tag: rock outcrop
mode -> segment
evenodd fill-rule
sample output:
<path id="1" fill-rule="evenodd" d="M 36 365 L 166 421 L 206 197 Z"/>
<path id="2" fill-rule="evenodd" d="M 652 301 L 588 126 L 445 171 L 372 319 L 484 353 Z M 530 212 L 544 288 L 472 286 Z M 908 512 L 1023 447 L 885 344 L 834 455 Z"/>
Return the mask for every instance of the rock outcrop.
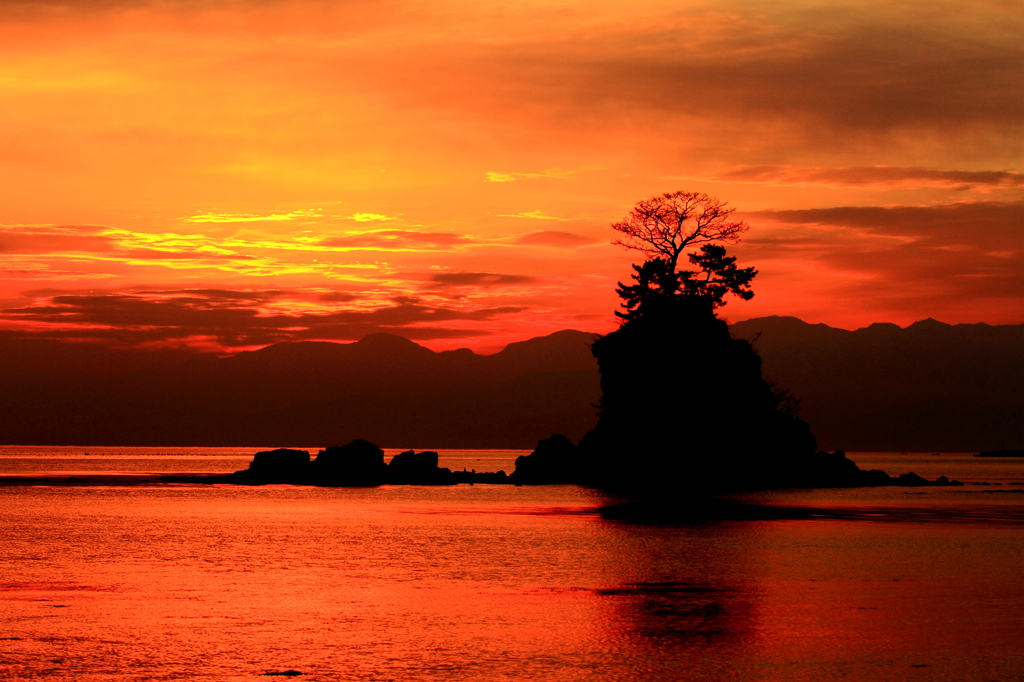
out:
<path id="1" fill-rule="evenodd" d="M 518 457 L 515 462 L 515 470 L 510 477 L 510 482 L 518 484 L 568 484 L 582 482 L 586 478 L 584 474 L 585 469 L 577 447 L 563 434 L 556 434 L 539 442 L 533 452 L 529 455 Z"/>
<path id="2" fill-rule="evenodd" d="M 807 424 L 795 416 L 794 401 L 763 379 L 760 358 L 747 341 L 732 338 L 726 323 L 717 317 L 708 303 L 696 297 L 678 295 L 653 297 L 634 318 L 592 345 L 601 373 L 602 396 L 598 424 L 579 444 L 588 465 L 587 483 L 622 492 L 655 492 L 675 495 L 763 487 L 768 480 L 786 487 L 777 474 L 794 469 L 798 462 L 814 457 L 817 443 Z"/>
<path id="3" fill-rule="evenodd" d="M 248 469 L 237 474 L 244 474 L 255 483 L 279 483 L 304 484 L 309 482 L 310 468 L 310 452 L 303 450 L 296 450 L 282 448 L 274 450 L 256 453 Z"/>
<path id="4" fill-rule="evenodd" d="M 451 469 L 438 467 L 438 453 L 433 451 L 416 452 L 411 449 L 394 456 L 388 467 L 387 482 L 393 484 L 434 485 L 454 484 Z"/>
<path id="5" fill-rule="evenodd" d="M 951 481 L 944 475 L 933 481 L 919 476 L 912 472 L 893 477 L 881 470 L 862 470 L 840 450 L 833 453 L 822 452 L 806 453 L 781 460 L 776 469 L 761 468 L 761 477 L 755 480 L 746 472 L 739 470 L 733 472 L 719 471 L 716 476 L 687 482 L 686 491 L 703 490 L 712 492 L 794 488 L 840 488 L 894 486 L 912 487 L 935 486 L 962 486 L 960 481 Z M 530 455 L 517 458 L 515 470 L 507 481 L 517 484 L 591 484 L 595 479 L 594 463 L 585 459 L 567 437 L 557 434 L 548 439 L 542 440 Z M 641 473 L 623 466 L 615 471 L 622 480 L 634 482 L 633 486 L 623 491 L 629 493 L 643 493 L 653 489 L 663 494 L 672 489 L 654 484 L 643 488 L 635 484 Z M 598 473 L 607 475 L 607 469 L 599 469 Z M 600 487 L 614 488 L 606 483 Z"/>
<path id="6" fill-rule="evenodd" d="M 539 442 L 531 454 L 517 457 L 514 473 L 496 472 L 455 471 L 439 466 L 438 452 L 409 450 L 395 455 L 389 464 L 384 463 L 384 450 L 367 441 L 358 439 L 346 445 L 325 448 L 312 460 L 308 451 L 283 448 L 256 453 L 248 469 L 221 476 L 165 476 L 160 479 L 167 482 L 226 483 L 249 485 L 282 484 L 334 487 L 362 487 L 384 485 L 449 485 L 468 483 L 531 485 L 546 484 L 570 484 L 593 485 L 597 475 L 609 475 L 606 463 L 590 461 L 565 435 L 557 434 Z M 941 477 L 931 482 L 911 472 L 894 477 L 880 470 L 863 471 L 840 450 L 833 453 L 819 452 L 784 459 L 773 469 L 760 468 L 762 476 L 755 480 L 745 471 L 717 471 L 715 475 L 689 481 L 686 489 L 712 492 L 780 488 L 837 488 L 879 486 L 956 486 L 964 484 Z M 623 492 L 638 492 L 635 482 L 657 473 L 648 468 L 632 470 L 629 461 L 624 461 L 614 472 L 621 480 L 634 482 L 634 486 Z M 652 489 L 663 492 L 671 488 L 654 484 L 640 492 Z"/>
<path id="7" fill-rule="evenodd" d="M 356 487 L 381 485 L 387 481 L 388 467 L 384 461 L 384 450 L 367 441 L 358 439 L 343 446 L 329 447 L 319 451 L 316 459 L 312 463 L 310 474 L 313 482 L 319 485 Z"/>
<path id="8" fill-rule="evenodd" d="M 1024 458 L 1024 450 L 1009 450 L 1003 449 L 996 451 L 990 451 L 982 452 L 972 456 L 976 457 L 1014 458 Z"/>
<path id="9" fill-rule="evenodd" d="M 313 485 L 329 487 L 364 487 L 388 484 L 415 485 L 449 485 L 461 482 L 501 483 L 507 478 L 504 472 L 487 473 L 457 472 L 438 466 L 438 453 L 433 451 L 416 452 L 411 450 L 395 455 L 389 464 L 384 462 L 384 450 L 365 440 L 357 439 L 345 445 L 328 447 L 319 451 L 312 461 L 308 451 L 284 448 L 256 453 L 248 468 L 225 476 L 196 477 L 195 480 L 212 483 L 232 483 L 253 485 L 274 484 Z M 162 477 L 166 481 L 185 480 L 181 477 Z"/>

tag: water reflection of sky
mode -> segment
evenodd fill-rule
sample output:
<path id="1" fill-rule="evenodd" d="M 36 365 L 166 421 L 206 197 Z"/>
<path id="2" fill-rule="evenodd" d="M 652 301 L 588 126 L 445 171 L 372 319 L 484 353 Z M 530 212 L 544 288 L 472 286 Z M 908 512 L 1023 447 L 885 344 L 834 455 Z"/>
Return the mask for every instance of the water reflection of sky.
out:
<path id="1" fill-rule="evenodd" d="M 0 487 L 0 519 L 6 532 L 0 560 L 0 624 L 4 638 L 0 663 L 6 677 L 250 679 L 269 671 L 299 670 L 322 680 L 723 680 L 862 680 L 901 679 L 1014 680 L 1024 666 L 1019 634 L 1024 624 L 1024 523 L 950 518 L 882 524 L 869 516 L 647 525 L 607 520 L 595 511 L 608 499 L 571 486 L 388 487 L 366 490 L 179 486 L 167 488 Z M 919 510 L 942 498 L 912 497 Z"/>

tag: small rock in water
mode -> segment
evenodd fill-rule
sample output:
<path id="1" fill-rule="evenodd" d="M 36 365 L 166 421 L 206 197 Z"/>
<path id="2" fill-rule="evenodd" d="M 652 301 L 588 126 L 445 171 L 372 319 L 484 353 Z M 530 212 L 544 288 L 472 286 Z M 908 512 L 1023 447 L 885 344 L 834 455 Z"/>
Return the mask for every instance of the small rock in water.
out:
<path id="1" fill-rule="evenodd" d="M 285 670 L 287 671 L 275 672 L 267 672 L 262 676 L 297 676 L 305 674 L 299 671 L 291 670 Z"/>

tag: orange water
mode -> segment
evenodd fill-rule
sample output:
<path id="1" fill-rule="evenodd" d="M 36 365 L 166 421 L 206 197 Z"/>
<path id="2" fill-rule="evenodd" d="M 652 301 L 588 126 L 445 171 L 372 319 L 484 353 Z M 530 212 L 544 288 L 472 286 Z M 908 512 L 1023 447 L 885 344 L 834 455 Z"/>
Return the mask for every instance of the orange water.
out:
<path id="1" fill-rule="evenodd" d="M 223 474 L 247 468 L 255 452 L 273 449 L 279 446 L 205 448 L 49 446 L 0 446 L 0 476 L 56 476 L 185 474 Z M 530 450 L 491 450 L 445 449 L 439 451 L 439 466 L 460 470 L 494 471 L 503 470 L 510 474 L 513 470 L 516 457 L 529 454 Z M 402 449 L 384 449 L 386 462 Z M 318 447 L 303 447 L 314 456 L 319 451 Z"/>
<path id="2" fill-rule="evenodd" d="M 595 510 L 611 500 L 576 486 L 477 486 L 340 489 L 169 485 L 132 487 L 0 486 L 0 679 L 254 680 L 269 672 L 300 671 L 307 680 L 1021 680 L 1024 664 L 1024 496 L 1012 486 L 917 490 L 791 491 L 759 495 L 761 502 L 843 511 L 819 519 L 646 526 L 605 520 Z"/>

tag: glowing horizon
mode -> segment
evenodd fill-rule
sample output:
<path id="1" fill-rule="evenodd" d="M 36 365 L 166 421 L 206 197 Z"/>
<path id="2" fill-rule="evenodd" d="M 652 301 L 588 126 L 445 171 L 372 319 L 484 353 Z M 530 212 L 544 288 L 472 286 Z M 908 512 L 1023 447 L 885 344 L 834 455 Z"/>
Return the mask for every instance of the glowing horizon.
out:
<path id="1" fill-rule="evenodd" d="M 1001 2 L 907 6 L 791 2 L 770 7 L 744 2 L 581 3 L 359 2 L 74 2 L 28 0 L 0 9 L 0 197 L 0 334 L 149 347 L 181 345 L 228 352 L 291 339 L 352 341 L 376 330 L 400 334 L 437 350 L 462 346 L 489 353 L 513 341 L 571 328 L 604 333 L 614 327 L 615 286 L 639 257 L 611 245 L 611 228 L 639 199 L 674 190 L 706 192 L 733 205 L 752 228 L 730 253 L 759 270 L 752 302 L 731 301 L 721 312 L 731 321 L 776 314 L 849 329 L 876 322 L 1023 323 L 1021 229 L 1024 222 L 1022 19 Z"/>

